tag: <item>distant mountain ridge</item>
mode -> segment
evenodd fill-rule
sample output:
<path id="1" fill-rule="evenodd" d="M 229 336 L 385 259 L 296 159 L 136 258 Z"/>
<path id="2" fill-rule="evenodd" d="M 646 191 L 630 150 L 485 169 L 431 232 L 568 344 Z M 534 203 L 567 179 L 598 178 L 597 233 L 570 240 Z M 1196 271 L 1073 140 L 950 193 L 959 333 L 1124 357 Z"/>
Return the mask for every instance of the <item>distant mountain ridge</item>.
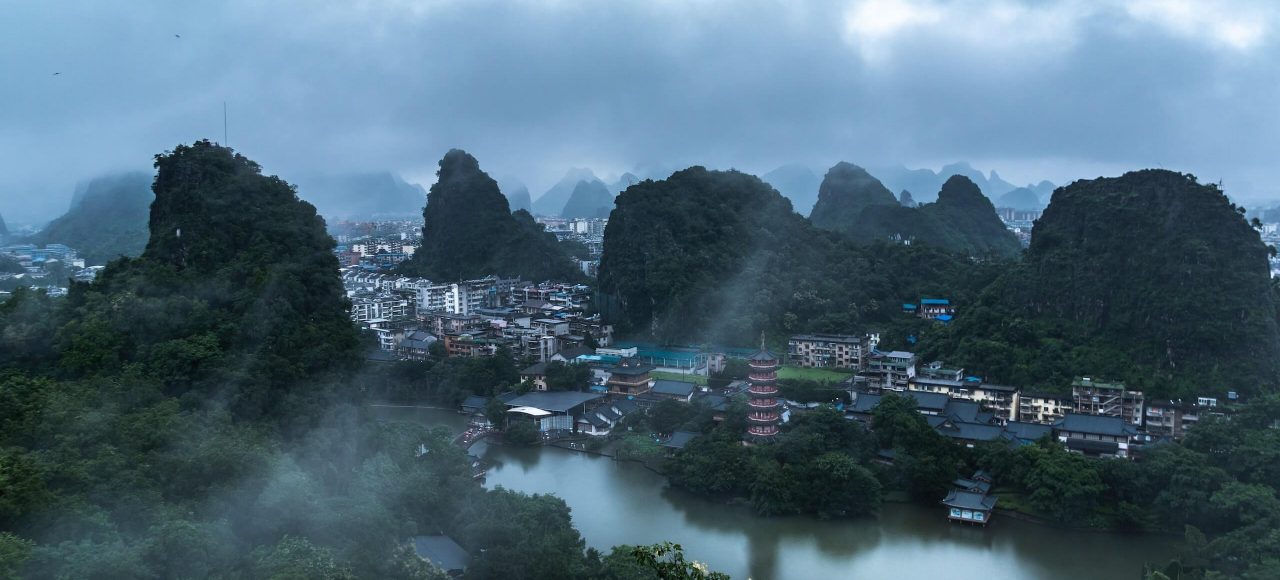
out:
<path id="1" fill-rule="evenodd" d="M 787 164 L 779 167 L 761 176 L 762 180 L 771 185 L 785 197 L 791 200 L 795 212 L 805 216 L 810 215 L 819 197 L 819 187 L 822 179 L 807 166 L 798 164 Z"/>
<path id="2" fill-rule="evenodd" d="M 532 212 L 532 203 L 531 196 L 528 189 L 524 184 L 512 177 L 508 177 L 499 181 L 499 189 L 508 200 L 511 211 L 523 210 L 527 212 Z"/>
<path id="3" fill-rule="evenodd" d="M 1003 207 L 1021 210 L 1035 210 L 1042 209 L 1045 205 L 1035 191 L 1027 187 L 1018 187 L 1000 196 L 996 199 L 995 204 L 998 207 Z"/>
<path id="4" fill-rule="evenodd" d="M 408 183 L 398 175 L 388 171 L 357 173 L 304 175 L 297 179 L 298 196 L 314 205 L 319 213 L 324 216 L 363 219 L 382 217 L 411 216 L 419 213 L 425 203 L 426 192 L 420 185 Z"/>
<path id="5" fill-rule="evenodd" d="M 867 170 L 893 191 L 909 190 L 917 203 L 925 203 L 935 200 L 934 195 L 952 175 L 962 175 L 977 185 L 984 195 L 994 200 L 1018 187 L 1002 178 L 996 171 L 992 170 L 985 174 L 964 161 L 945 165 L 937 172 L 927 168 L 917 169 L 909 169 L 903 165 L 871 167 Z M 1051 193 L 1055 186 L 1051 182 L 1043 181 L 1025 186 L 1042 199 Z"/>
<path id="6" fill-rule="evenodd" d="M 613 206 L 614 196 L 602 181 L 580 181 L 575 187 L 560 214 L 561 218 L 607 218 Z"/>
<path id="7" fill-rule="evenodd" d="M 152 176 L 149 172 L 137 171 L 101 176 L 77 186 L 73 199 L 73 206 L 63 215 L 49 223 L 45 228 L 30 237 L 27 241 L 37 244 L 61 243 L 76 249 L 88 264 L 99 265 L 121 256 L 135 257 L 141 254 L 146 245 L 149 235 L 148 222 L 151 204 L 154 198 L 152 191 Z"/>
<path id="8" fill-rule="evenodd" d="M 578 183 L 582 181 L 589 181 L 602 182 L 589 168 L 570 168 L 560 180 L 540 196 L 533 201 L 533 213 L 548 216 L 557 216 L 561 213 Z"/>
<path id="9" fill-rule="evenodd" d="M 828 172 L 821 185 L 818 202 L 809 218 L 816 227 L 844 234 L 854 241 L 866 244 L 881 241 L 896 241 L 927 244 L 944 250 L 970 255 L 1014 255 L 1021 249 L 1016 237 L 1005 228 L 991 203 L 971 180 L 961 175 L 954 175 L 941 186 L 936 202 L 910 207 L 903 206 L 882 183 L 861 167 L 841 161 Z M 910 200 L 912 196 L 904 191 L 903 199 Z"/>

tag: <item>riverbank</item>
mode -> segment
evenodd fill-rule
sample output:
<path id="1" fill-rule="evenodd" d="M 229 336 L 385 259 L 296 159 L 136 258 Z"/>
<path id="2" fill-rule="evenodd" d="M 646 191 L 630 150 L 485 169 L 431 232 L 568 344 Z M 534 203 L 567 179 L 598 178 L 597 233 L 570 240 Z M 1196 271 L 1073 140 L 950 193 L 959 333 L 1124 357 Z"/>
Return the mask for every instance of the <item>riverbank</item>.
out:
<path id="1" fill-rule="evenodd" d="M 987 529 L 950 524 L 938 508 L 917 503 L 888 503 L 873 517 L 823 519 L 809 516 L 759 517 L 746 506 L 716 501 L 667 486 L 665 478 L 643 462 L 616 460 L 602 452 L 551 445 L 524 447 L 491 444 L 482 457 L 492 465 L 485 486 L 557 495 L 572 507 L 575 523 L 591 547 L 673 541 L 684 545 L 686 554 L 736 578 L 909 577 L 938 577 L 992 580 L 1007 578 L 1137 578 L 1145 561 L 1164 561 L 1174 553 L 1171 543 L 1150 538 L 1115 534 L 1079 533 L 1009 519 L 996 520 Z M 1079 559 L 1079 553 L 1089 553 L 1091 558 Z"/>

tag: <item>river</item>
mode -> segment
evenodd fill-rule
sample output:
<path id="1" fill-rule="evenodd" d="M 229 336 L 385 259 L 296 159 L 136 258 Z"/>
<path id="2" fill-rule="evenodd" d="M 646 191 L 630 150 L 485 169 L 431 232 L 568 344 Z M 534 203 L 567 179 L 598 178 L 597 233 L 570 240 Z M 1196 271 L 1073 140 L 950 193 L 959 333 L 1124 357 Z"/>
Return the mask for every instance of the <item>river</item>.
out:
<path id="1" fill-rule="evenodd" d="M 556 448 L 488 446 L 481 444 L 472 449 L 491 464 L 485 485 L 533 493 L 552 493 L 564 499 L 572 510 L 574 522 L 589 546 L 605 551 L 618 544 L 648 544 L 669 540 L 683 545 L 686 555 L 737 578 L 774 579 L 852 578 L 1047 579 L 1139 579 L 1144 560 L 1164 564 L 1173 555 L 1174 543 L 1167 537 L 1065 531 L 997 516 L 986 529 L 948 523 L 940 506 L 886 503 L 877 517 L 825 520 L 813 517 L 761 518 L 742 507 L 726 505 L 668 488 L 664 478 L 638 465 Z M 460 429 L 463 417 L 448 411 L 385 410 L 390 416 Z"/>

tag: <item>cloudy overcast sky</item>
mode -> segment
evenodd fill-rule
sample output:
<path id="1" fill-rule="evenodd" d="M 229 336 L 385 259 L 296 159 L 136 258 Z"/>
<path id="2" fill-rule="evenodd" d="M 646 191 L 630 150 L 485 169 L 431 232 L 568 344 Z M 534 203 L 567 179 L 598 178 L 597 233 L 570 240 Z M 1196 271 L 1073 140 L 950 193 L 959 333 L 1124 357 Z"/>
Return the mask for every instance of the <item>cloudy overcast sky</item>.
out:
<path id="1" fill-rule="evenodd" d="M 1273 171 L 1280 145 L 1280 1 L 854 0 L 809 3 L 730 0 L 555 1 L 411 0 L 48 1 L 0 0 L 0 155 L 0 212 L 12 221 L 48 219 L 65 209 L 75 182 L 105 171 L 149 166 L 151 156 L 184 141 L 222 138 L 222 102 L 230 111 L 229 144 L 288 180 L 290 174 L 388 169 L 429 186 L 437 159 L 451 146 L 469 150 L 493 176 L 517 176 L 537 195 L 571 166 L 588 166 L 604 177 L 642 164 L 677 167 L 695 164 L 763 173 L 783 163 L 803 163 L 819 170 L 837 161 L 934 167 L 961 159 L 1020 184 L 1044 178 L 1059 182 L 1152 166 L 1188 171 L 1223 186 L 1238 201 L 1280 198 Z"/>

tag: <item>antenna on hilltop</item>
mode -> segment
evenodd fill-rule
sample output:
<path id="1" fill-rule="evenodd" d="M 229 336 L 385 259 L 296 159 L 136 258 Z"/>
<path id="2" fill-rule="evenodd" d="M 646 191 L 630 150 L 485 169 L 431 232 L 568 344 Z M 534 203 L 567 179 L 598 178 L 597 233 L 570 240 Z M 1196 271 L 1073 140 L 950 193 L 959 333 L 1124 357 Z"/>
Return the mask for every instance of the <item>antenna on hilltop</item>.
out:
<path id="1" fill-rule="evenodd" d="M 227 110 L 226 103 L 224 100 L 223 104 L 224 114 L 224 136 L 223 147 L 229 147 L 229 142 L 227 136 Z"/>

